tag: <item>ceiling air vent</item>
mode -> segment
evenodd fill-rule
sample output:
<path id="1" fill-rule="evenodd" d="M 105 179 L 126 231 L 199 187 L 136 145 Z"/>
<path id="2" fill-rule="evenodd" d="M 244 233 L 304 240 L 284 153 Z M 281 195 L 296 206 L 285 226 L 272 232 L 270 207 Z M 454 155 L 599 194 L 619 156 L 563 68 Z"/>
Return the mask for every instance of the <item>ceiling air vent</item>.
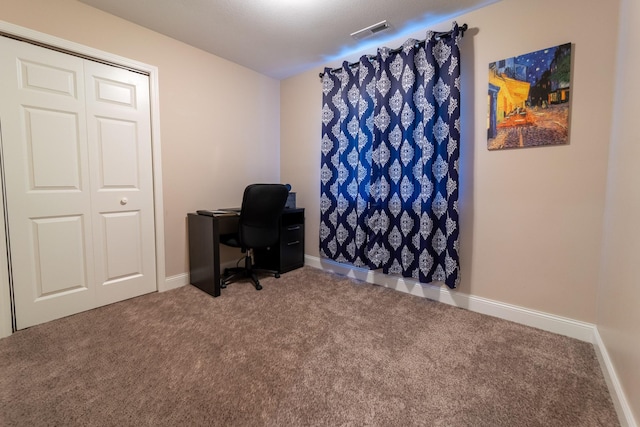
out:
<path id="1" fill-rule="evenodd" d="M 373 35 L 384 31 L 390 28 L 390 25 L 385 20 L 367 27 L 357 31 L 353 33 L 351 33 L 351 37 L 356 40 L 360 40 Z"/>

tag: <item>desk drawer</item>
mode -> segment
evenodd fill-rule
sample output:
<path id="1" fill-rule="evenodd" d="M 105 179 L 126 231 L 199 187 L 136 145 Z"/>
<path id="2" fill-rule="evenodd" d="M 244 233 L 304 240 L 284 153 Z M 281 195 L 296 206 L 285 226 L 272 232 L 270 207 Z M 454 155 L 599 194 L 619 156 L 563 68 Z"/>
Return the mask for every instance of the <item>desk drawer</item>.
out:
<path id="1" fill-rule="evenodd" d="M 304 247 L 302 238 L 299 239 L 295 239 L 287 242 L 281 242 L 280 255 L 281 256 L 280 263 L 280 271 L 285 272 L 304 266 Z"/>
<path id="2" fill-rule="evenodd" d="M 266 249 L 255 250 L 255 264 L 259 267 L 278 271 L 284 273 L 303 266 L 304 262 L 304 209 L 288 210 L 283 215 L 281 220 L 279 242 L 277 247 Z"/>
<path id="3" fill-rule="evenodd" d="M 293 225 L 283 226 L 281 230 L 281 234 L 280 238 L 282 245 L 287 245 L 294 242 L 302 242 L 304 235 L 304 226 L 301 224 L 295 224 Z"/>

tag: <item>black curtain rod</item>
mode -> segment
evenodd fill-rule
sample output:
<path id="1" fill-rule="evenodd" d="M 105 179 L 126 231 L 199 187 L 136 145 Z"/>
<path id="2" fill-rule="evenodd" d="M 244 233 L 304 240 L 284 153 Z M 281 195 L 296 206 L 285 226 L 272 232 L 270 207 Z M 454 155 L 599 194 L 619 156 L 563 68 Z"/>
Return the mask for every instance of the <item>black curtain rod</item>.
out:
<path id="1" fill-rule="evenodd" d="M 438 38 L 451 36 L 453 30 L 442 32 L 435 32 L 434 37 Z M 465 32 L 468 28 L 468 25 L 466 23 L 458 28 L 462 38 Z M 401 51 L 403 47 L 401 47 L 391 50 L 391 53 L 396 53 Z M 348 63 L 349 67 L 353 67 L 358 66 L 359 62 Z M 342 67 L 338 67 L 331 70 L 332 72 L 336 72 L 342 69 Z M 323 78 L 325 73 L 320 71 L 319 76 L 321 78 Z M 367 55 L 368 58 L 371 59 L 375 58 L 375 55 Z M 426 40 L 422 40 L 417 42 L 418 44 Z"/>

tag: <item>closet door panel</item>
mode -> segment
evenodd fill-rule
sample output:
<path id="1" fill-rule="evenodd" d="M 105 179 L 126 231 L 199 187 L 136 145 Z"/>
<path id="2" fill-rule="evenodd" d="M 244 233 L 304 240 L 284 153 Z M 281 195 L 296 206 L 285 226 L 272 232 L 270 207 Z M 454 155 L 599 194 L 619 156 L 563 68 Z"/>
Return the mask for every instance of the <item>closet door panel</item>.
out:
<path id="1" fill-rule="evenodd" d="M 82 216 L 68 216 L 64 217 L 37 218 L 32 220 L 35 258 L 37 263 L 36 271 L 39 276 L 36 281 L 39 285 L 37 291 L 37 299 L 49 298 L 53 296 L 59 296 L 65 293 L 80 291 L 88 288 L 88 280 L 85 268 L 86 263 L 85 254 L 85 240 L 83 220 Z"/>
<path id="2" fill-rule="evenodd" d="M 95 274 L 92 255 L 93 251 L 92 213 L 87 150 L 83 60 L 22 42 L 0 37 L 0 50 L 4 53 L 0 58 L 0 92 L 3 96 L 0 105 L 0 119 L 7 213 L 17 327 L 19 329 L 89 309 L 94 306 L 93 279 Z"/>
<path id="3" fill-rule="evenodd" d="M 94 209 L 94 222 L 99 225 L 94 229 L 97 300 L 100 305 L 143 294 L 156 290 L 154 211 L 149 92 L 148 76 L 102 64 L 92 62 L 86 64 L 86 91 L 88 123 L 88 144 L 91 167 L 92 198 Z"/>
<path id="4" fill-rule="evenodd" d="M 137 126 L 135 122 L 102 118 L 96 118 L 97 134 L 98 165 L 100 169 L 98 186 L 100 191 L 111 189 L 115 191 L 122 190 L 139 189 L 139 174 L 138 167 L 139 159 L 137 147 Z"/>
<path id="5" fill-rule="evenodd" d="M 116 212 L 102 215 L 101 230 L 103 234 L 102 239 L 104 246 L 102 263 L 105 268 L 105 284 L 110 284 L 119 281 L 132 279 L 142 276 L 144 272 L 142 255 L 142 245 L 141 220 L 139 212 Z M 122 236 L 127 236 L 123 240 Z"/>
<path id="6" fill-rule="evenodd" d="M 81 170 L 79 162 L 80 157 L 79 134 L 80 128 L 77 115 L 73 113 L 62 111 L 54 111 L 40 108 L 24 107 L 23 112 L 24 116 L 27 151 L 26 157 L 30 190 L 44 193 L 50 190 L 67 191 L 81 191 Z"/>

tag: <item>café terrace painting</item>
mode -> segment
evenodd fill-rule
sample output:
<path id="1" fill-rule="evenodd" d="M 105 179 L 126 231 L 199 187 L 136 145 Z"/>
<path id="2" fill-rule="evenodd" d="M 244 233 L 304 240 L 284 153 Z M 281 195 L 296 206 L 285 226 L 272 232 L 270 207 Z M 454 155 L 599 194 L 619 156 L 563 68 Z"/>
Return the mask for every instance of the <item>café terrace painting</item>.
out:
<path id="1" fill-rule="evenodd" d="M 490 63 L 489 70 L 488 101 L 489 105 L 488 130 L 488 150 L 494 150 L 513 148 L 567 144 L 569 139 L 569 111 L 571 64 L 571 43 L 560 45 Z"/>

